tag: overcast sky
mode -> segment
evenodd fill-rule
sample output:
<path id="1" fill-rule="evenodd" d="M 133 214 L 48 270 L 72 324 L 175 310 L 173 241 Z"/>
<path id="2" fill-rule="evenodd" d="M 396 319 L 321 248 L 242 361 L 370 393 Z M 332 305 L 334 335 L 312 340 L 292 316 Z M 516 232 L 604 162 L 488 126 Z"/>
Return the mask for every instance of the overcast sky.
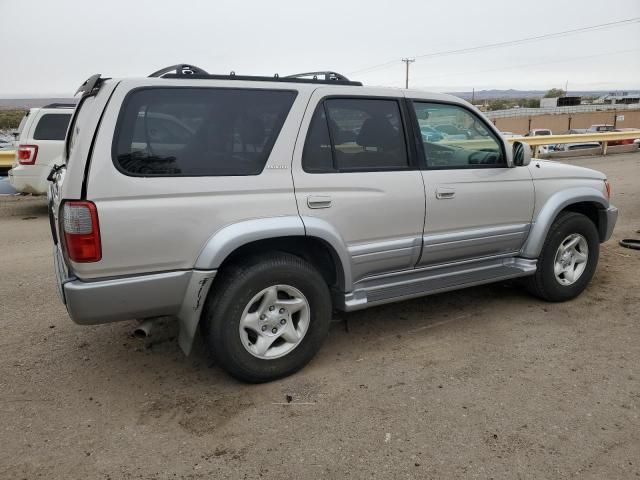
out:
<path id="1" fill-rule="evenodd" d="M 401 58 L 513 40 L 639 17 L 640 0 L 585 0 L 577 1 L 541 0 L 525 4 L 511 0 L 404 1 L 294 0 L 277 1 L 167 0 L 0 0 L 0 30 L 2 69 L 0 76 L 0 96 L 72 94 L 81 82 L 96 72 L 110 77 L 145 76 L 155 70 L 176 63 L 192 63 L 212 73 L 285 74 L 313 70 L 335 70 L 370 85 L 403 86 L 404 68 Z M 411 66 L 411 86 L 440 91 L 452 91 L 495 88 L 540 89 L 569 86 L 569 90 L 640 89 L 640 22 L 621 26 L 498 48 L 432 58 L 418 58 Z M 355 73 L 365 68 L 392 61 L 382 68 Z"/>

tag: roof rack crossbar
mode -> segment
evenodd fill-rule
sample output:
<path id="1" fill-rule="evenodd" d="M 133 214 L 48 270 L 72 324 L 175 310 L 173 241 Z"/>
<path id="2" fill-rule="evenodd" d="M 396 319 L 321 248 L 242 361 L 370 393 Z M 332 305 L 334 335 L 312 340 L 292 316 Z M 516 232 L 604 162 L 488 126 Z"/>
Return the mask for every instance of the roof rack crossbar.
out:
<path id="1" fill-rule="evenodd" d="M 176 64 L 159 70 L 149 75 L 149 79 L 150 78 L 164 77 L 171 72 L 175 72 L 174 75 L 184 76 L 201 75 L 208 75 L 208 72 L 196 66 L 188 64 Z"/>
<path id="2" fill-rule="evenodd" d="M 318 71 L 312 72 L 299 73 L 285 76 L 284 78 L 308 78 L 310 77 L 315 80 L 319 79 L 320 77 L 324 77 L 324 81 L 350 81 L 347 77 L 339 73 L 332 71 Z"/>

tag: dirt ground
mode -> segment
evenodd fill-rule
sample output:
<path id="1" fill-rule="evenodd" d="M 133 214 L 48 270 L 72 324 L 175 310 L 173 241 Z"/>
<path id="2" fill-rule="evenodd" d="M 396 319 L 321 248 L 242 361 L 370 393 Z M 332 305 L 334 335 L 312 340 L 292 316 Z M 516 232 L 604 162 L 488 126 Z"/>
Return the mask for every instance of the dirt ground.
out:
<path id="1" fill-rule="evenodd" d="M 148 341 L 131 338 L 134 321 L 87 328 L 72 324 L 57 296 L 53 276 L 49 230 L 43 199 L 0 196 L 0 479 L 89 479 L 260 478 L 289 479 L 344 478 L 519 478 L 563 478 L 624 479 L 640 477 L 640 252 L 619 247 L 617 240 L 635 235 L 640 226 L 640 154 L 570 160 L 575 164 L 596 168 L 609 174 L 620 216 L 613 240 L 602 246 L 600 265 L 588 290 L 576 300 L 561 304 L 542 303 L 509 284 L 497 284 L 379 307 L 347 315 L 348 324 L 336 322 L 323 349 L 311 364 L 294 376 L 269 384 L 253 386 L 235 382 L 209 361 L 202 349 L 186 359 L 177 345 L 175 327 L 169 324 Z"/>

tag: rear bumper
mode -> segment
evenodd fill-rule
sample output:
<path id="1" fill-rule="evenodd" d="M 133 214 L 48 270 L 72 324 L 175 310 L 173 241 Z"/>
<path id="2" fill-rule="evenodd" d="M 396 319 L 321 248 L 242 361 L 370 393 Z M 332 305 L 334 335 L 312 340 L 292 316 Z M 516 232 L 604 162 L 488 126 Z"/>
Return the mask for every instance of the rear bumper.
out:
<path id="1" fill-rule="evenodd" d="M 154 274 L 87 282 L 78 279 L 74 279 L 63 282 L 62 289 L 68 312 L 74 322 L 80 324 L 98 324 L 131 319 L 136 319 L 160 316 L 170 316 L 177 315 L 183 303 L 192 271 L 177 271 Z"/>
<path id="2" fill-rule="evenodd" d="M 599 211 L 600 238 L 601 242 L 605 242 L 611 238 L 617 220 L 618 214 L 618 209 L 614 206 L 610 206 L 609 208 L 600 210 Z"/>
<path id="3" fill-rule="evenodd" d="M 217 270 L 195 270 L 167 272 L 88 282 L 73 278 L 61 279 L 60 274 L 65 275 L 60 270 L 56 269 L 63 299 L 70 316 L 75 323 L 88 325 L 106 323 L 123 320 L 167 316 L 176 317 L 180 327 L 178 343 L 187 356 L 191 351 L 204 304 Z"/>
<path id="4" fill-rule="evenodd" d="M 37 164 L 33 165 L 21 165 L 17 164 L 8 173 L 9 181 L 13 188 L 19 192 L 40 195 L 45 195 L 47 192 L 47 183 L 46 178 L 51 169 L 50 166 Z"/>

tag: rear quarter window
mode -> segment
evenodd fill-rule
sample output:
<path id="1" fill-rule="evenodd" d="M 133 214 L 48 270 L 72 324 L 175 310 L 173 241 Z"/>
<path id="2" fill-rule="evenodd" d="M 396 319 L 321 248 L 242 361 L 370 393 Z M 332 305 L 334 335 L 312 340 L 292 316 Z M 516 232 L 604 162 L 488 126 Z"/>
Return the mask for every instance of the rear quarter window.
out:
<path id="1" fill-rule="evenodd" d="M 296 96 L 296 92 L 285 90 L 198 88 L 175 87 L 171 88 L 150 88 L 134 90 L 126 98 L 118 119 L 112 150 L 114 164 L 123 173 L 136 176 L 206 176 L 257 175 L 262 171 Z"/>
<path id="2" fill-rule="evenodd" d="M 44 114 L 39 120 L 36 126 L 33 137 L 36 140 L 57 140 L 61 141 L 65 139 L 66 132 L 71 118 L 71 113 L 67 114 L 55 114 Z"/>

